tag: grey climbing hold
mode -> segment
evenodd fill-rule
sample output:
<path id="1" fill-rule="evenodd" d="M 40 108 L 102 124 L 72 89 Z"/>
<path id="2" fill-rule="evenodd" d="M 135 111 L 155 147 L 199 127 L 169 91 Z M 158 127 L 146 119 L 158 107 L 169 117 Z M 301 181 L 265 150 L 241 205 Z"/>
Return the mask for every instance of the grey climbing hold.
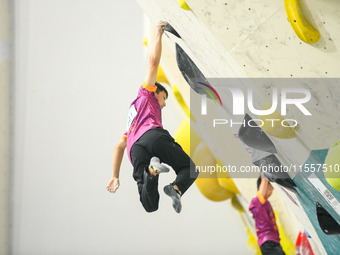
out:
<path id="1" fill-rule="evenodd" d="M 296 186 L 294 182 L 290 177 L 288 173 L 286 172 L 277 158 L 274 154 L 269 155 L 252 163 L 257 166 L 262 170 L 263 176 L 271 182 L 275 182 L 278 184 L 295 193 L 297 193 L 296 188 Z"/>
<path id="2" fill-rule="evenodd" d="M 336 235 L 340 234 L 340 226 L 339 224 L 328 212 L 320 203 L 316 202 L 316 209 L 317 217 L 320 227 L 325 234 L 328 235 Z"/>
<path id="3" fill-rule="evenodd" d="M 238 138 L 243 142 L 250 147 L 258 150 L 265 151 L 271 153 L 275 153 L 277 152 L 275 146 L 266 134 L 252 119 L 248 114 L 245 114 L 244 121 L 245 125 L 241 125 L 241 126 L 238 132 Z"/>
<path id="4" fill-rule="evenodd" d="M 162 29 L 165 31 L 167 31 L 171 33 L 176 36 L 176 37 L 181 38 L 181 37 L 173 27 L 168 23 L 166 24 L 168 25 L 162 26 Z"/>
<path id="5" fill-rule="evenodd" d="M 181 47 L 176 43 L 176 59 L 178 67 L 185 80 L 186 80 L 189 85 L 196 93 L 201 94 L 207 94 L 201 89 L 199 84 L 204 83 L 208 85 L 210 85 L 207 79 L 191 59 Z"/>

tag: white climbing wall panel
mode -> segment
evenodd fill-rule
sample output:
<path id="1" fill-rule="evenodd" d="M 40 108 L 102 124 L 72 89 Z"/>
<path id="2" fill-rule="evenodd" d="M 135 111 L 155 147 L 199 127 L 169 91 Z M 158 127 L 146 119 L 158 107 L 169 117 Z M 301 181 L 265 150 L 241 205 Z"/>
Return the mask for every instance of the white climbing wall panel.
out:
<path id="1" fill-rule="evenodd" d="M 320 1 L 316 0 L 300 1 L 309 22 L 322 34 L 320 40 L 314 44 L 307 44 L 301 41 L 294 32 L 288 21 L 283 0 L 276 0 L 268 2 L 243 0 L 244 1 L 230 0 L 221 1 L 205 0 L 199 1 L 187 0 L 188 4 L 197 18 L 205 25 L 233 58 L 243 69 L 249 77 L 319 77 L 339 77 L 340 69 L 339 64 L 340 54 L 336 44 L 340 39 L 339 29 L 340 25 L 340 14 L 339 1 Z"/>
<path id="2" fill-rule="evenodd" d="M 161 1 L 148 0 L 138 2 L 154 25 L 159 19 L 168 20 L 182 37 L 182 40 L 172 37 L 164 39 L 168 42 L 168 47 L 174 52 L 174 43 L 179 41 L 181 46 L 207 78 L 212 77 L 223 77 L 238 78 L 242 77 L 261 78 L 338 78 L 340 73 L 340 54 L 336 47 L 340 37 L 339 30 L 340 4 L 336 1 L 325 2 L 313 0 L 307 2 L 301 1 L 305 16 L 320 33 L 321 37 L 316 44 L 308 44 L 300 40 L 289 23 L 283 1 L 273 1 L 266 3 L 262 1 L 232 1 L 206 0 L 198 1 L 190 0 L 186 1 L 192 11 L 185 11 L 179 7 L 178 2 L 169 0 Z M 294 141 L 272 140 L 280 149 L 280 160 L 285 163 L 291 162 L 293 147 L 299 155 L 298 160 L 301 165 L 306 161 L 310 150 L 317 148 L 327 148 L 340 137 L 337 132 L 339 123 L 331 123 L 327 122 L 338 109 L 337 99 L 338 91 L 337 87 L 325 88 L 322 83 L 311 88 L 314 100 L 307 106 L 313 113 L 313 120 L 303 117 L 296 111 L 291 111 L 290 116 L 299 120 L 300 128 Z M 290 227 L 291 233 L 302 227 L 309 229 L 314 238 L 311 243 L 316 254 L 321 254 L 325 252 L 312 227 L 307 215 L 303 211 L 288 207 L 288 213 L 283 214 L 283 223 Z M 176 82 L 186 101 L 190 101 L 190 96 L 185 87 L 189 86 L 183 80 L 174 78 L 173 55 L 168 63 L 164 58 L 162 65 L 171 82 Z M 229 137 L 222 137 L 217 134 L 206 134 L 209 129 L 201 127 L 204 138 L 211 148 L 218 143 L 223 144 L 232 138 L 232 132 Z M 230 157 L 236 165 L 251 160 L 242 146 L 233 146 L 235 155 L 239 155 L 243 160 Z M 250 183 L 243 179 L 234 181 L 248 200 L 253 196 L 248 189 Z M 289 204 L 287 197 L 279 192 L 285 204 Z M 284 208 L 284 204 L 274 203 L 274 208 Z M 172 55 L 165 50 L 166 57 Z M 315 125 L 316 121 L 321 125 Z"/>

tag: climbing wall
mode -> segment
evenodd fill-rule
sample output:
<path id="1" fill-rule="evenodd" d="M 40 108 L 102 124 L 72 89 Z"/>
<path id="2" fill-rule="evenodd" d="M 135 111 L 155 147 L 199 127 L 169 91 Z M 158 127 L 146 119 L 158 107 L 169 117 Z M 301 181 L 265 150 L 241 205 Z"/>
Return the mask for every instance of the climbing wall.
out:
<path id="1" fill-rule="evenodd" d="M 234 1 L 213 1 L 208 0 L 198 1 L 186 0 L 196 18 L 204 24 L 224 48 L 249 77 L 318 77 L 338 77 L 340 53 L 337 49 L 337 45 L 340 35 L 337 31 L 339 26 L 339 3 L 335 1 L 327 1 L 327 4 L 319 0 L 301 1 L 301 6 L 306 18 L 321 34 L 319 41 L 313 44 L 307 44 L 299 38 L 290 25 L 283 0 L 276 0 L 266 4 L 261 1 Z"/>
<path id="2" fill-rule="evenodd" d="M 10 158 L 9 153 L 10 131 L 10 103 L 9 99 L 10 95 L 10 22 L 10 8 L 9 6 L 10 2 L 6 0 L 1 0 L 0 3 L 0 124 L 0 197 L 0 254 L 8 254 L 9 249 L 8 242 L 8 236 L 9 226 L 8 224 L 9 214 L 9 162 Z"/>
<path id="3" fill-rule="evenodd" d="M 286 166 L 292 164 L 300 166 L 303 171 L 278 178 L 275 174 L 265 176 L 274 181 L 275 193 L 270 200 L 281 223 L 279 227 L 287 254 L 294 254 L 294 244 L 299 232 L 305 230 L 312 236 L 309 241 L 315 254 L 335 254 L 340 248 L 339 235 L 330 235 L 331 229 L 324 226 L 320 226 L 318 216 L 326 215 L 327 219 L 333 218 L 335 226 L 340 223 L 339 203 L 340 199 L 338 183 L 332 183 L 335 179 L 327 179 L 327 174 L 314 174 L 306 168 L 312 164 L 338 165 L 339 116 L 339 88 L 340 54 L 337 50 L 340 5 L 334 1 L 327 2 L 313 1 L 306 2 L 288 1 L 276 1 L 268 3 L 249 1 L 186 1 L 186 7 L 183 1 L 138 1 L 153 25 L 160 19 L 167 20 L 178 33 L 181 38 L 168 34 L 161 65 L 178 102 L 191 121 L 186 130 L 192 135 L 188 150 L 196 163 L 231 165 L 257 165 L 262 162 Z M 284 88 L 288 82 L 311 91 L 311 99 L 306 106 L 312 113 L 313 118 L 304 117 L 298 109 L 291 109 L 286 116 L 299 122 L 293 129 L 283 131 L 265 126 L 256 128 L 220 127 L 211 132 L 211 123 L 201 118 L 200 108 L 194 106 L 201 102 L 202 87 L 196 88 L 198 76 L 199 82 L 212 85 L 221 99 L 221 105 L 217 107 L 209 100 L 208 105 L 210 118 L 228 119 L 232 118 L 232 106 L 230 95 L 217 83 L 225 78 L 238 78 L 232 83 L 245 92 L 250 88 L 256 88 L 258 94 L 254 102 L 259 108 L 268 109 L 272 98 L 272 87 Z M 255 179 L 232 177 L 233 182 L 226 184 L 227 176 L 200 179 L 197 184 L 204 196 L 213 201 L 219 201 L 233 198 L 232 203 L 240 212 L 250 240 L 254 239 L 254 223 L 246 211 L 250 201 L 256 192 L 254 189 Z M 260 85 L 246 78 L 262 78 L 280 80 L 274 86 Z M 260 118 L 248 112 L 239 120 L 245 119 L 249 121 Z M 284 118 L 276 111 L 271 117 L 280 119 Z M 298 83 L 302 78 L 314 78 L 309 80 L 305 79 L 305 84 Z M 185 144 L 184 136 L 177 136 Z M 185 130 L 185 123 L 178 130 Z M 287 178 L 288 182 L 282 182 L 282 177 Z M 258 252 L 255 243 L 252 250 Z M 212 192 L 208 187 L 217 187 Z"/>

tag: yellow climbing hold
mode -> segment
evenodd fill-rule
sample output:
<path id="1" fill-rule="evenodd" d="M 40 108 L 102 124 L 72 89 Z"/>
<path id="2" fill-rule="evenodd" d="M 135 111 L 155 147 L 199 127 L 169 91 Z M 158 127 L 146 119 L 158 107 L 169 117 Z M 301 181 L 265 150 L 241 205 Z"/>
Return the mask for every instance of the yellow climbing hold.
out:
<path id="1" fill-rule="evenodd" d="M 198 188 L 203 195 L 208 199 L 215 202 L 227 200 L 233 196 L 233 193 L 230 192 L 224 189 L 219 185 L 217 180 L 216 173 L 212 175 L 214 177 L 208 178 L 202 178 L 198 177 L 195 182 Z"/>
<path id="2" fill-rule="evenodd" d="M 145 36 L 143 40 L 143 43 L 146 47 L 148 44 L 148 38 Z"/>
<path id="3" fill-rule="evenodd" d="M 161 65 L 160 67 L 159 65 L 156 79 L 157 82 L 164 83 L 168 84 L 170 87 L 170 84 L 162 68 L 161 69 Z"/>
<path id="4" fill-rule="evenodd" d="M 179 4 L 182 9 L 190 11 L 191 10 L 187 4 L 184 0 L 179 0 Z"/>
<path id="5" fill-rule="evenodd" d="M 246 221 L 245 216 L 245 212 L 243 212 L 239 210 L 239 214 L 244 225 L 245 226 L 248 237 L 247 243 L 247 247 L 251 254 L 257 255 L 261 255 L 262 254 L 260 249 L 257 243 L 257 239 L 253 232 L 250 230 L 250 226 L 248 221 Z"/>
<path id="6" fill-rule="evenodd" d="M 263 125 L 261 128 L 268 134 L 275 137 L 283 139 L 293 138 L 296 137 L 296 133 L 294 131 L 291 127 L 284 127 L 289 125 L 285 122 L 283 117 L 276 110 L 275 112 L 269 115 L 262 115 L 259 119 L 263 121 Z M 270 109 L 271 106 L 269 102 L 265 102 L 261 110 L 265 110 Z M 281 122 L 284 121 L 282 126 Z M 271 121 L 271 120 L 275 120 L 276 121 Z"/>
<path id="7" fill-rule="evenodd" d="M 186 114 L 188 117 L 195 121 L 195 119 L 186 103 L 185 103 L 184 99 L 177 86 L 175 85 L 173 85 L 172 88 L 172 90 L 174 94 L 177 101 L 182 109 Z"/>
<path id="8" fill-rule="evenodd" d="M 290 238 L 286 232 L 282 223 L 281 222 L 278 211 L 274 210 L 275 218 L 276 218 L 276 222 L 278 229 L 281 241 L 280 241 L 282 248 L 286 255 L 295 255 L 295 246 L 293 242 Z"/>
<path id="9" fill-rule="evenodd" d="M 246 231 L 248 235 L 247 246 L 248 250 L 252 253 L 251 254 L 261 255 L 262 254 L 260 249 L 257 243 L 257 239 L 255 235 L 253 233 L 249 228 L 250 227 L 246 226 Z"/>
<path id="10" fill-rule="evenodd" d="M 207 145 L 203 142 L 198 145 L 195 151 L 192 159 L 196 165 L 200 167 L 200 173 L 198 177 L 195 182 L 198 188 L 203 195 L 208 199 L 214 201 L 223 201 L 232 197 L 234 194 L 225 189 L 219 185 L 217 176 L 216 172 L 211 172 L 209 173 L 205 172 L 209 166 L 216 166 L 216 161 L 213 155 Z"/>
<path id="11" fill-rule="evenodd" d="M 234 208 L 238 211 L 241 212 L 245 212 L 245 211 L 240 202 L 239 201 L 238 197 L 235 195 L 234 195 L 231 200 L 231 204 L 233 207 Z"/>
<path id="12" fill-rule="evenodd" d="M 216 171 L 219 185 L 223 188 L 234 194 L 239 193 L 239 191 L 234 182 L 227 171 L 223 171 L 223 169 L 224 165 L 220 159 L 217 159 L 216 169 L 217 167 Z M 222 170 L 219 170 L 220 169 Z"/>
<path id="13" fill-rule="evenodd" d="M 297 36 L 303 41 L 307 43 L 315 43 L 320 39 L 320 35 L 319 33 L 306 19 L 300 4 L 300 0 L 285 0 L 285 7 L 286 11 L 289 21 Z"/>
<path id="14" fill-rule="evenodd" d="M 326 168 L 327 168 L 324 174 L 326 179 L 330 186 L 334 188 L 335 190 L 340 191 L 340 173 L 339 169 L 340 167 L 340 141 L 337 141 L 330 147 L 327 155 L 325 161 Z"/>
<path id="15" fill-rule="evenodd" d="M 190 123 L 189 119 L 185 118 L 181 123 L 176 132 L 174 136 L 176 142 L 181 145 L 182 149 L 190 156 L 191 150 L 194 151 L 200 142 L 200 138 L 199 137 L 195 131 L 190 125 Z"/>

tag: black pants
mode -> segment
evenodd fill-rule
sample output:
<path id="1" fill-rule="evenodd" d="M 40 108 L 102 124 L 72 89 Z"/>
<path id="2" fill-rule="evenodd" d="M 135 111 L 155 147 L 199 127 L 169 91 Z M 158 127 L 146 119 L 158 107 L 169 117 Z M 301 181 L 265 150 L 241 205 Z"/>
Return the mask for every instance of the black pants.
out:
<path id="1" fill-rule="evenodd" d="M 140 137 L 140 139 L 135 142 L 131 149 L 130 154 L 133 166 L 134 166 L 133 177 L 137 183 L 140 196 L 140 201 L 147 212 L 157 211 L 159 202 L 158 182 L 159 176 L 149 176 L 148 167 L 150 163 L 150 159 L 154 156 L 158 157 L 162 163 L 166 163 L 172 167 L 176 173 L 177 176 L 172 185 L 177 185 L 182 194 L 190 187 L 199 174 L 195 172 L 195 166 L 193 162 L 187 154 L 183 150 L 179 144 L 175 142 L 170 133 L 162 128 L 155 128 L 148 131 Z"/>
<path id="2" fill-rule="evenodd" d="M 261 251 L 263 255 L 285 255 L 284 251 L 283 251 L 281 246 L 280 244 L 273 241 L 265 241 L 260 247 Z"/>

